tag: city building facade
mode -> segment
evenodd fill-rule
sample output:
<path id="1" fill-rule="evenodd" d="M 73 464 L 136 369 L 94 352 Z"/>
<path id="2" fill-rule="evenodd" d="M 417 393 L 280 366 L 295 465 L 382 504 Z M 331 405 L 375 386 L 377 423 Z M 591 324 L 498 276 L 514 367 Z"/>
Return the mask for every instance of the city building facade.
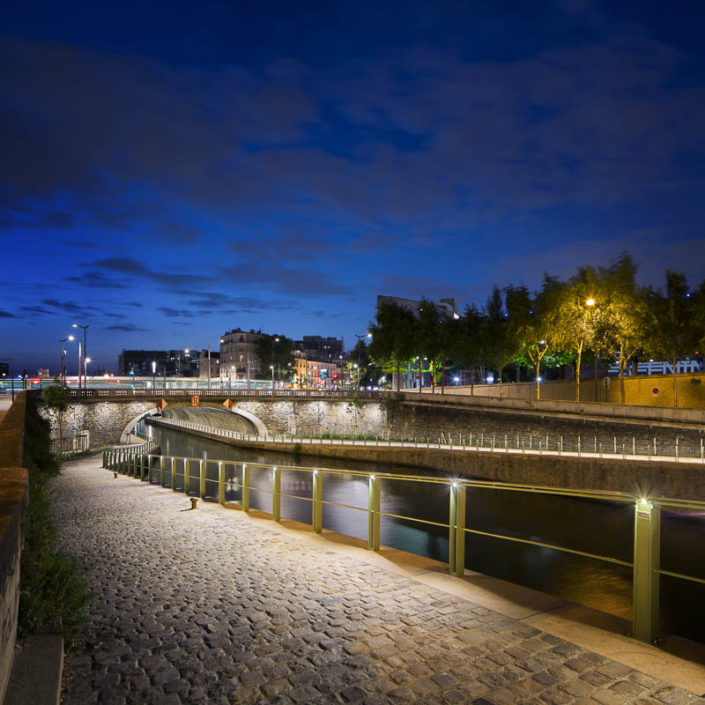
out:
<path id="1" fill-rule="evenodd" d="M 294 359 L 294 368 L 293 387 L 298 388 L 332 389 L 339 386 L 341 379 L 342 366 L 337 362 L 329 362 L 309 359 L 305 357 L 297 356 Z"/>
<path id="2" fill-rule="evenodd" d="M 421 300 L 408 299 L 408 298 L 379 295 L 377 297 L 377 307 L 385 303 L 394 303 L 413 312 L 414 314 L 418 315 L 418 311 L 421 304 Z M 456 300 L 452 297 L 440 299 L 432 302 L 438 311 L 449 317 L 458 317 L 458 309 Z"/>
<path id="3" fill-rule="evenodd" d="M 251 330 L 247 332 L 237 328 L 222 335 L 220 340 L 219 363 L 219 376 L 225 382 L 238 379 L 252 379 L 261 372 L 261 362 L 257 353 L 259 341 L 264 337 L 260 331 Z"/>
<path id="4" fill-rule="evenodd" d="M 179 377 L 199 377 L 198 355 L 187 348 L 182 350 L 122 350 L 118 357 L 118 375 L 143 377 L 156 376 Z"/>

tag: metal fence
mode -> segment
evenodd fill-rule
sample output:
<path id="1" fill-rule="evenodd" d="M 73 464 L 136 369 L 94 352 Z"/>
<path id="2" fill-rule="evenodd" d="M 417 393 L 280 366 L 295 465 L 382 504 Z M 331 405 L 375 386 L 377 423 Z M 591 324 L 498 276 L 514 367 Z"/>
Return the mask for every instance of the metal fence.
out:
<path id="1" fill-rule="evenodd" d="M 209 389 L 199 388 L 193 389 L 171 388 L 143 389 L 123 388 L 93 389 L 89 388 L 84 390 L 69 389 L 70 397 L 76 399 L 87 399 L 105 397 L 145 397 L 150 398 L 195 396 L 200 397 L 237 397 L 288 398 L 342 399 L 355 397 L 367 400 L 376 400 L 380 398 L 380 391 L 353 390 L 277 389 L 273 391 L 269 389 L 231 389 L 215 388 Z"/>
<path id="2" fill-rule="evenodd" d="M 320 533 L 323 527 L 323 505 L 331 505 L 367 513 L 368 549 L 380 550 L 380 518 L 386 517 L 447 529 L 449 538 L 449 573 L 460 578 L 465 570 L 465 538 L 470 534 L 549 549 L 631 568 L 633 575 L 633 636 L 644 641 L 655 641 L 659 634 L 659 582 L 662 575 L 705 585 L 705 579 L 660 569 L 660 528 L 662 508 L 705 510 L 705 502 L 663 498 L 633 497 L 624 493 L 590 490 L 583 491 L 432 476 L 405 475 L 325 468 L 315 468 L 149 454 L 145 446 L 119 447 L 103 452 L 103 467 L 146 482 L 226 504 L 226 484 L 236 481 L 240 491 L 239 509 L 249 512 L 251 492 L 264 492 L 271 496 L 271 516 L 274 521 L 281 520 L 281 497 L 291 497 L 310 502 L 312 531 Z M 538 493 L 546 496 L 581 498 L 634 506 L 634 548 L 632 561 L 625 561 L 613 556 L 590 553 L 566 546 L 536 541 L 498 533 L 471 529 L 466 526 L 466 495 L 469 488 L 520 493 Z M 441 517 L 431 520 L 381 511 L 382 481 L 444 485 L 449 491 L 448 522 Z M 368 486 L 368 501 L 366 507 L 327 501 L 323 495 L 324 479 L 328 476 L 365 478 Z M 282 493 L 282 471 L 309 474 L 312 487 L 311 497 Z M 253 468 L 271 472 L 271 483 L 268 488 L 252 486 L 251 475 Z M 207 471 L 211 465 L 216 465 L 217 473 Z"/>
<path id="3" fill-rule="evenodd" d="M 252 435 L 184 420 L 149 417 L 149 423 L 159 424 L 191 430 L 227 439 L 277 444 L 332 445 L 423 448 L 434 448 L 458 452 L 479 451 L 514 454 L 526 454 L 578 457 L 594 457 L 627 460 L 652 460 L 676 462 L 697 462 L 705 465 L 705 451 L 702 438 L 696 443 L 683 444 L 677 436 L 669 447 L 663 439 L 630 437 L 629 441 L 615 437 L 608 440 L 596 436 L 507 433 L 502 434 L 486 432 L 450 433 L 440 432 L 435 438 L 423 437 L 391 439 L 368 436 L 361 438 L 338 438 L 321 434 L 302 436 L 283 434 Z"/>

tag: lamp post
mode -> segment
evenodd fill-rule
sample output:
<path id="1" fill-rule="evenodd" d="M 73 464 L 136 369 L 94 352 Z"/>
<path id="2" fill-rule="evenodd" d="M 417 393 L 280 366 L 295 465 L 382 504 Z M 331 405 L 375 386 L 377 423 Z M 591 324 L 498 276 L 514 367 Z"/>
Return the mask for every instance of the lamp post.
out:
<path id="1" fill-rule="evenodd" d="M 274 390 L 274 365 L 270 365 L 271 372 L 272 378 L 272 393 Z"/>
<path id="2" fill-rule="evenodd" d="M 72 326 L 74 328 L 79 328 L 83 329 L 84 338 L 83 343 L 83 354 L 84 358 L 87 357 L 87 329 L 90 325 L 84 325 L 73 323 Z M 79 388 L 81 388 L 81 383 L 80 379 L 81 375 L 81 353 L 79 349 Z M 84 388 L 85 386 L 85 363 L 84 365 Z"/>
<path id="3" fill-rule="evenodd" d="M 356 362 L 354 365 L 354 369 L 356 369 L 357 373 L 357 390 L 359 390 L 359 366 Z"/>
<path id="4" fill-rule="evenodd" d="M 64 343 L 69 341 L 73 341 L 74 337 L 70 335 L 65 338 L 59 339 L 60 353 L 60 379 L 65 387 L 66 385 L 66 374 L 64 362 L 65 357 L 66 353 Z M 79 372 L 80 375 L 80 369 Z"/>
<path id="5" fill-rule="evenodd" d="M 156 368 L 157 364 L 156 361 L 152 361 L 151 366 L 152 366 L 153 382 L 153 389 L 156 389 Z"/>

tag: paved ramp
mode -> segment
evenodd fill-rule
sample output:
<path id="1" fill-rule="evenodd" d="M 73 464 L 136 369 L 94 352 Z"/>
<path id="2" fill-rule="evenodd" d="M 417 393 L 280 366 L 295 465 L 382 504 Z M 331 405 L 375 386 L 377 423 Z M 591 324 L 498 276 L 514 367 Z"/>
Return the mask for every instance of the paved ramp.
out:
<path id="1" fill-rule="evenodd" d="M 68 464 L 55 485 L 55 508 L 62 546 L 75 556 L 95 595 L 82 646 L 71 663 L 63 702 L 70 705 L 278 703 L 285 704 L 469 703 L 503 705 L 518 703 L 585 703 L 654 705 L 703 702 L 696 695 L 443 589 L 403 571 L 384 568 L 384 559 L 331 540 L 290 530 L 208 503 L 191 512 L 187 497 L 99 469 L 95 458 Z M 653 670 L 660 670 L 657 655 Z"/>

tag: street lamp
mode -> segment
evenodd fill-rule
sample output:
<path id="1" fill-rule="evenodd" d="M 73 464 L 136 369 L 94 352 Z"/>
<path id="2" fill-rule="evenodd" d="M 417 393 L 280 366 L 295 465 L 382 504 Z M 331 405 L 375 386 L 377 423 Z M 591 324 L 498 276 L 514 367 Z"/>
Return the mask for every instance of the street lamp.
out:
<path id="1" fill-rule="evenodd" d="M 151 366 L 152 366 L 153 380 L 153 389 L 156 389 L 156 368 L 157 364 L 156 361 L 152 361 Z"/>
<path id="2" fill-rule="evenodd" d="M 66 386 L 66 375 L 64 361 L 66 352 L 65 350 L 64 343 L 69 341 L 73 341 L 74 337 L 70 335 L 65 338 L 59 339 L 60 353 L 60 378 L 63 382 L 63 385 Z M 80 369 L 79 372 L 80 375 Z"/>
<path id="3" fill-rule="evenodd" d="M 83 354 L 84 358 L 87 357 L 87 329 L 89 325 L 84 325 L 73 323 L 72 326 L 74 328 L 79 328 L 83 329 L 84 336 L 83 345 Z M 81 352 L 79 348 L 79 389 L 81 386 L 80 378 L 81 376 Z M 85 363 L 84 366 L 84 388 L 85 386 L 85 375 L 86 377 L 85 368 Z"/>
<path id="4" fill-rule="evenodd" d="M 359 366 L 356 362 L 354 365 L 354 369 L 356 369 L 357 373 L 357 390 L 359 390 Z"/>
<path id="5" fill-rule="evenodd" d="M 272 376 L 272 391 L 274 391 L 274 365 L 270 365 L 271 372 Z"/>

